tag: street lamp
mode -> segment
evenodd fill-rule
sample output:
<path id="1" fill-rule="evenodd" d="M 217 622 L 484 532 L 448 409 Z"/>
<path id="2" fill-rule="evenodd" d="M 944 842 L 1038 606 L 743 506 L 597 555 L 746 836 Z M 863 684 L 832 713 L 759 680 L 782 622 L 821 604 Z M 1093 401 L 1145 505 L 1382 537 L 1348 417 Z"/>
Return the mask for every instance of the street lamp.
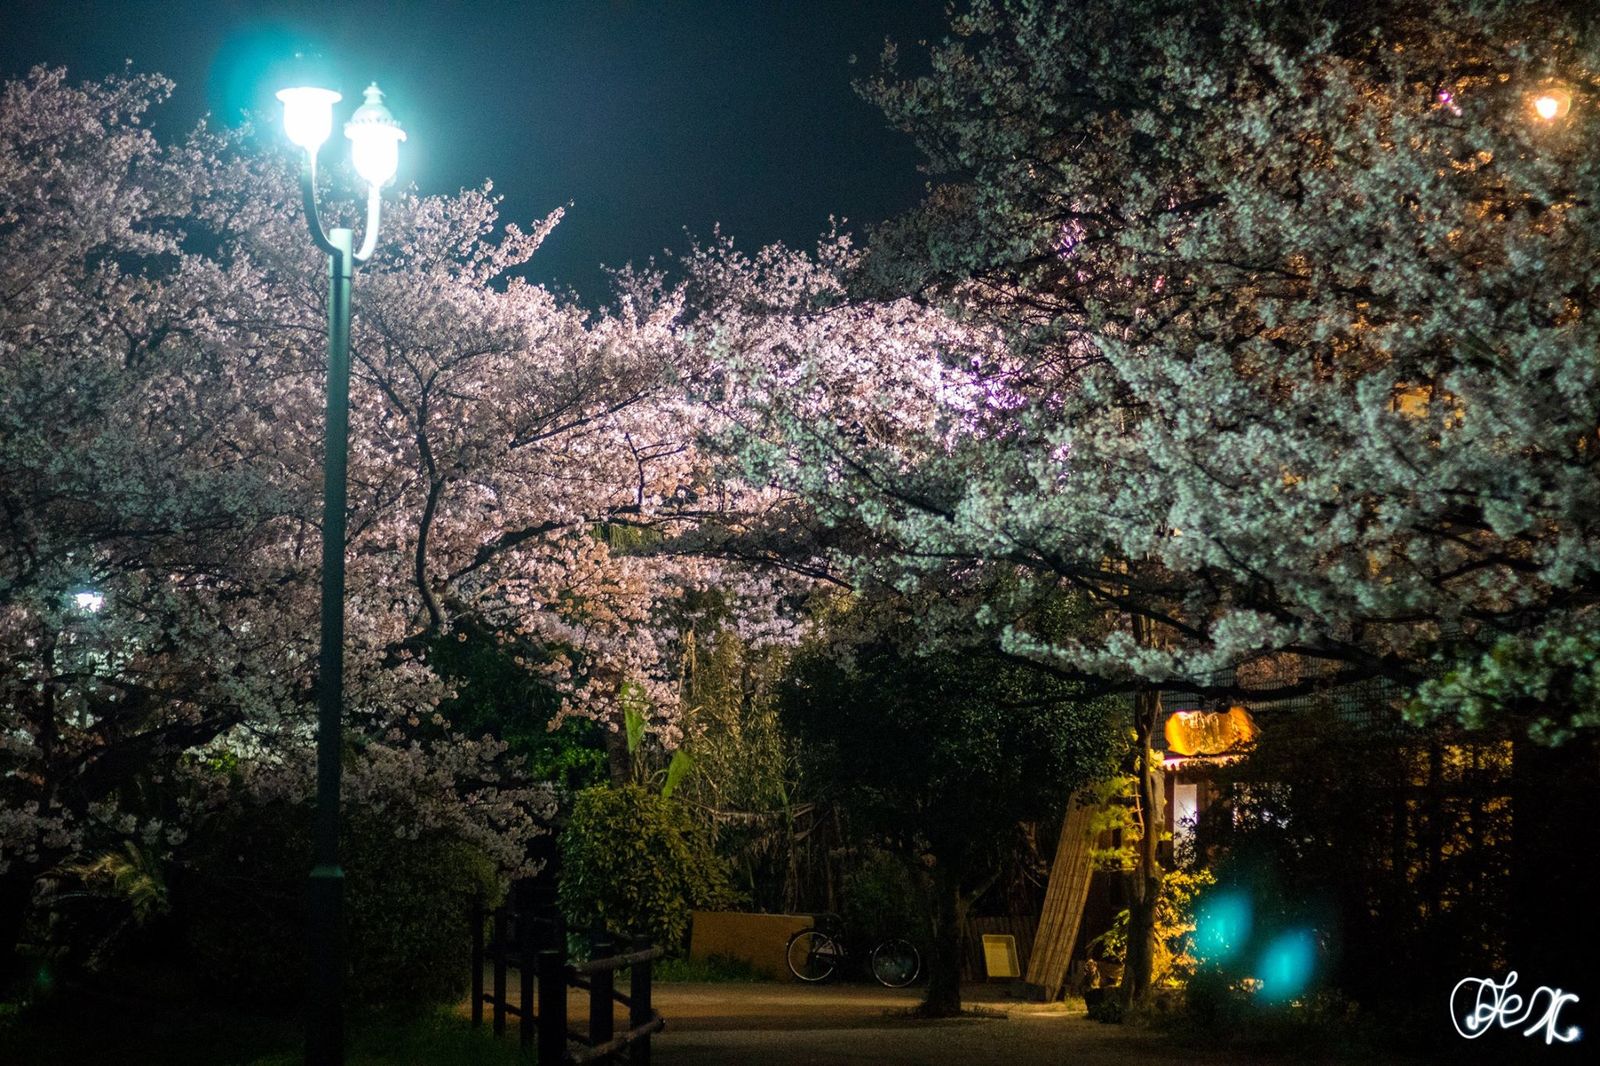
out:
<path id="1" fill-rule="evenodd" d="M 343 1062 L 342 951 L 343 872 L 339 859 L 342 691 L 344 628 L 344 564 L 349 388 L 350 293 L 354 267 L 371 257 L 379 230 L 381 187 L 395 176 L 399 144 L 406 136 L 382 102 L 383 95 L 374 82 L 343 131 L 352 143 L 352 162 L 368 186 L 366 227 L 360 249 L 353 251 L 353 231 L 343 227 L 325 231 L 317 208 L 315 186 L 318 151 L 333 131 L 333 106 L 342 96 L 331 89 L 309 86 L 288 87 L 275 94 L 284 104 L 284 127 L 290 140 L 304 150 L 301 183 L 304 207 L 314 243 L 329 256 L 328 347 L 321 624 L 317 749 L 318 775 L 313 868 L 310 875 L 309 928 L 311 959 L 307 1008 L 307 1061 L 310 1066 L 338 1066 Z"/>

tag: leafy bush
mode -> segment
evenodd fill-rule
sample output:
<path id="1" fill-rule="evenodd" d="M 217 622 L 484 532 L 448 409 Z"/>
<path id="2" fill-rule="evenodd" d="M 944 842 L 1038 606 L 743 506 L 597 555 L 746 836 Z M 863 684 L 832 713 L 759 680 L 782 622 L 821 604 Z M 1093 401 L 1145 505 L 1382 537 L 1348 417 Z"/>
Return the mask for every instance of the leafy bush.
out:
<path id="1" fill-rule="evenodd" d="M 359 821 L 346 846 L 348 959 L 356 979 L 358 997 L 371 1002 L 399 1004 L 450 1003 L 463 995 L 470 980 L 470 944 L 462 918 L 467 899 L 477 890 L 494 899 L 498 886 L 495 869 L 486 856 L 470 844 L 440 836 L 407 840 L 396 838 L 394 827 L 369 818 Z"/>
<path id="2" fill-rule="evenodd" d="M 132 1004 L 118 1000 L 95 1000 L 91 1024 L 86 1024 L 83 999 L 64 995 L 51 1002 L 18 1009 L 0 1003 L 0 1061 L 8 1064 L 73 1064 L 104 1063 L 116 1066 L 301 1066 L 305 1060 L 303 1023 L 298 1018 L 260 1015 L 244 1010 L 219 1010 L 195 1001 Z M 452 1007 L 350 1012 L 346 1020 L 345 1063 L 349 1066 L 528 1066 L 530 1059 L 515 1040 L 496 1039 L 487 1027 L 475 1029 Z"/>
<path id="3" fill-rule="evenodd" d="M 242 805 L 207 819 L 197 827 L 181 857 L 182 867 L 173 878 L 174 905 L 203 984 L 215 990 L 219 998 L 281 1006 L 291 1003 L 303 985 L 307 962 L 305 924 L 306 880 L 310 864 L 309 811 L 285 803 Z"/>
<path id="4" fill-rule="evenodd" d="M 580 793 L 561 841 L 563 868 L 558 902 L 575 930 L 599 923 L 614 933 L 645 936 L 673 951 L 681 946 L 686 934 L 690 909 L 720 909 L 733 903 L 727 868 L 677 803 L 639 785 L 591 788 Z"/>
<path id="5" fill-rule="evenodd" d="M 1390 1050 L 1415 1040 L 1415 1036 L 1386 1032 L 1360 1013 L 1356 1005 L 1333 990 L 1319 990 L 1287 1003 L 1269 1003 L 1251 989 L 1250 983 L 1216 967 L 1204 966 L 1194 975 L 1183 994 L 1182 1009 L 1152 1021 L 1187 1040 L 1215 1045 L 1219 1040 L 1231 1046 L 1292 1050 L 1300 1056 L 1342 1048 L 1354 1051 L 1382 1046 Z"/>
<path id="6" fill-rule="evenodd" d="M 285 802 L 239 803 L 201 823 L 187 850 L 177 904 L 200 973 L 212 995 L 260 1004 L 285 1005 L 296 1000 L 304 985 L 307 962 L 305 922 L 311 812 L 307 806 Z M 469 980 L 469 945 L 462 914 L 473 890 L 495 893 L 495 868 L 478 848 L 442 834 L 403 839 L 393 822 L 360 812 L 346 820 L 344 838 L 346 955 L 350 971 L 347 993 L 357 1002 L 404 1005 L 451 1001 L 461 995 Z"/>
<path id="7" fill-rule="evenodd" d="M 1107 1024 L 1122 1024 L 1126 1010 L 1120 996 L 1105 994 L 1103 990 L 1093 990 L 1096 994 L 1086 1000 L 1087 1006 L 1087 1017 L 1091 1020 Z"/>
<path id="8" fill-rule="evenodd" d="M 872 945 L 894 937 L 921 940 L 924 916 L 919 904 L 919 890 L 902 863 L 887 852 L 872 850 L 843 879 L 841 890 L 843 919 L 850 935 L 864 945 Z"/>
<path id="9" fill-rule="evenodd" d="M 1196 928 L 1196 904 L 1200 894 L 1216 884 L 1215 876 L 1206 869 L 1171 871 L 1164 876 L 1156 907 L 1155 926 L 1155 951 L 1152 968 L 1152 980 L 1155 985 L 1182 986 L 1194 975 L 1198 962 L 1194 952 L 1194 935 Z M 1091 940 L 1088 945 L 1091 954 L 1119 965 L 1125 963 L 1130 910 L 1124 909 L 1117 914 L 1110 929 Z"/>

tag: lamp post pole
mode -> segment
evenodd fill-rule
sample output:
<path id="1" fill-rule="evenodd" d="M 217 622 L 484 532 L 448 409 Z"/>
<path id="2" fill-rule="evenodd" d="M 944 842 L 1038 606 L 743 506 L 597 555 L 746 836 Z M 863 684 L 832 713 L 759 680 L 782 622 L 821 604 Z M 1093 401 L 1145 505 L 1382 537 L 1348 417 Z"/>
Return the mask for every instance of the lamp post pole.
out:
<path id="1" fill-rule="evenodd" d="M 329 282 L 320 643 L 318 676 L 317 789 L 308 908 L 310 969 L 306 1007 L 306 1060 L 309 1066 L 343 1066 L 343 876 L 339 850 L 342 732 L 346 514 L 352 277 L 357 264 L 365 262 L 375 249 L 380 220 L 381 187 L 395 175 L 399 143 L 406 137 L 382 102 L 382 94 L 374 83 L 344 131 L 352 142 L 354 166 L 368 185 L 366 225 L 361 247 L 355 250 L 353 230 L 344 227 L 324 231 L 316 201 L 316 154 L 332 130 L 332 106 L 341 97 L 331 90 L 305 86 L 286 89 L 277 94 L 285 106 L 285 126 L 291 140 L 304 149 L 301 183 L 304 207 L 313 242 L 328 255 Z"/>
<path id="2" fill-rule="evenodd" d="M 317 790 L 313 864 L 310 880 L 309 921 L 311 974 L 307 1010 L 307 1059 L 309 1066 L 338 1066 L 343 1060 L 343 874 L 339 852 L 345 573 L 344 568 L 348 438 L 350 306 L 353 269 L 352 230 L 337 227 L 326 236 L 333 249 L 329 254 L 328 352 L 326 393 L 322 575 L 317 751 Z"/>

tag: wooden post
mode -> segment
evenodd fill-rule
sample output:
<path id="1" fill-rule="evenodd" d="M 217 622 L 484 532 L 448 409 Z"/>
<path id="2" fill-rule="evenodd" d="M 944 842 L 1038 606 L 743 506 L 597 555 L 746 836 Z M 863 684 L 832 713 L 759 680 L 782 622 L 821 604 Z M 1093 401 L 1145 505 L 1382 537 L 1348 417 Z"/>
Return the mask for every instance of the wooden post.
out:
<path id="1" fill-rule="evenodd" d="M 484 918 L 483 896 L 481 892 L 474 892 L 469 913 L 469 919 L 471 931 L 471 1024 L 475 1029 L 482 1026 L 483 975 L 484 955 L 482 942 Z"/>
<path id="2" fill-rule="evenodd" d="M 536 965 L 533 913 L 528 909 L 521 909 L 516 917 L 518 949 L 519 991 L 519 1044 L 525 1048 L 531 1046 L 534 1038 L 533 985 L 535 979 Z"/>
<path id="3" fill-rule="evenodd" d="M 493 991 L 493 1032 L 496 1037 L 504 1036 L 506 1015 L 505 1011 L 506 1001 L 507 966 L 506 959 L 506 908 L 502 906 L 495 909 L 494 916 L 492 953 L 494 964 Z"/>
<path id="4" fill-rule="evenodd" d="M 538 1038 L 537 1061 L 546 1066 L 559 1066 L 566 1061 L 567 1000 L 566 957 L 564 941 L 559 946 L 540 951 L 538 958 Z"/>
<path id="5" fill-rule="evenodd" d="M 630 977 L 630 1029 L 636 1030 L 650 1022 L 653 1013 L 651 1003 L 652 970 L 653 960 L 647 959 L 632 966 Z M 632 1043 L 630 1050 L 630 1066 L 650 1066 L 651 1056 L 650 1046 L 651 1035 L 647 1033 Z M 633 951 L 646 951 L 652 946 L 648 938 L 640 937 L 634 940 Z"/>
<path id="6" fill-rule="evenodd" d="M 603 969 L 590 972 L 589 1044 L 594 1045 L 602 1044 L 613 1038 L 613 1004 L 614 970 Z M 610 954 L 612 947 L 611 940 L 603 930 L 596 928 L 591 934 L 591 959 L 602 959 Z"/>

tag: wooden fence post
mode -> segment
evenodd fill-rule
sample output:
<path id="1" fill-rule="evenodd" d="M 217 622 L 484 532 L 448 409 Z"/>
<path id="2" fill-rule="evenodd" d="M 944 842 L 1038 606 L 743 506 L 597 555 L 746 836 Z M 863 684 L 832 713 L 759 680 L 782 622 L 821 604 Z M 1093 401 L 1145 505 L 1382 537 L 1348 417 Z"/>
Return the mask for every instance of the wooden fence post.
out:
<path id="1" fill-rule="evenodd" d="M 469 911 L 469 919 L 471 931 L 471 1023 L 474 1028 L 480 1028 L 482 1023 L 483 977 L 484 954 L 483 949 L 483 935 L 484 913 L 482 891 L 474 893 Z"/>
<path id="2" fill-rule="evenodd" d="M 533 989 L 536 970 L 536 960 L 534 944 L 534 917 L 530 908 L 517 912 L 516 922 L 518 949 L 519 991 L 519 1044 L 525 1048 L 531 1046 L 534 1038 Z"/>
<path id="3" fill-rule="evenodd" d="M 652 1019 L 651 993 L 653 960 L 647 959 L 633 965 L 630 975 L 630 1029 L 637 1031 L 640 1027 L 648 1024 Z M 651 1052 L 651 1035 L 647 1033 L 632 1043 L 630 1050 L 630 1066 L 650 1066 Z M 648 938 L 640 937 L 634 940 L 633 947 L 636 952 L 649 950 L 652 946 Z"/>
<path id="4" fill-rule="evenodd" d="M 492 955 L 494 963 L 493 992 L 493 1033 L 497 1038 L 504 1035 L 506 1014 L 505 1010 L 506 1004 L 507 965 L 506 954 L 506 907 L 500 906 L 494 912 Z"/>
<path id="5" fill-rule="evenodd" d="M 609 969 L 590 971 L 589 1044 L 595 1047 L 610 1040 L 613 1035 L 613 1003 L 614 971 Z M 591 959 L 605 958 L 611 951 L 611 940 L 602 929 L 597 928 L 591 934 Z"/>
<path id="6" fill-rule="evenodd" d="M 564 939 L 556 947 L 540 951 L 538 958 L 538 1038 L 537 1061 L 545 1066 L 559 1066 L 566 1061 L 567 1004 L 566 959 Z"/>

